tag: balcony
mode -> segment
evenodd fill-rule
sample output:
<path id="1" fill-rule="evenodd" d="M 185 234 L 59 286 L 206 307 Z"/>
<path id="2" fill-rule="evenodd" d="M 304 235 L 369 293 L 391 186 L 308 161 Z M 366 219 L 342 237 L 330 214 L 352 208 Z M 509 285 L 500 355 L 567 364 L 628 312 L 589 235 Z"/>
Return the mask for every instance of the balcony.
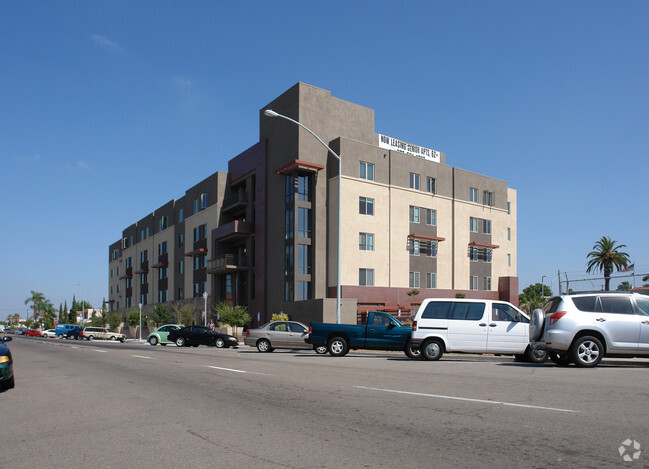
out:
<path id="1" fill-rule="evenodd" d="M 237 271 L 248 270 L 248 263 L 246 258 L 234 255 L 235 254 L 227 254 L 208 261 L 207 272 L 210 274 L 220 274 Z"/>
<path id="2" fill-rule="evenodd" d="M 246 222 L 236 220 L 219 227 L 213 231 L 214 240 L 224 243 L 235 243 L 245 241 L 251 233 L 252 229 L 250 224 Z"/>
<path id="3" fill-rule="evenodd" d="M 247 206 L 249 201 L 248 192 L 244 191 L 238 191 L 238 192 L 224 199 L 222 207 L 224 212 L 236 212 L 245 209 Z"/>

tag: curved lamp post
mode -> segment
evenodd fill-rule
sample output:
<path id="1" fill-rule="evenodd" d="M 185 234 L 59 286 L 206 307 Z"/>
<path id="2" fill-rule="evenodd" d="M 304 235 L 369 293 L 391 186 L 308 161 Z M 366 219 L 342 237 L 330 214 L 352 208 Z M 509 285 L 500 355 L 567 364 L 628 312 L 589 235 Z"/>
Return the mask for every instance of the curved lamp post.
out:
<path id="1" fill-rule="evenodd" d="M 203 296 L 204 300 L 204 324 L 206 328 L 207 326 L 207 303 L 208 293 L 206 292 L 204 292 L 202 296 Z"/>
<path id="2" fill-rule="evenodd" d="M 337 251 L 337 274 L 336 301 L 336 321 L 338 325 L 341 321 L 341 286 L 340 282 L 341 278 L 341 206 L 342 208 L 341 199 L 342 168 L 341 157 L 335 152 L 317 135 L 310 129 L 301 123 L 293 119 L 278 113 L 267 108 L 264 112 L 264 114 L 269 117 L 279 117 L 289 121 L 295 124 L 309 132 L 313 136 L 338 160 L 339 185 L 338 183 L 338 228 Z"/>

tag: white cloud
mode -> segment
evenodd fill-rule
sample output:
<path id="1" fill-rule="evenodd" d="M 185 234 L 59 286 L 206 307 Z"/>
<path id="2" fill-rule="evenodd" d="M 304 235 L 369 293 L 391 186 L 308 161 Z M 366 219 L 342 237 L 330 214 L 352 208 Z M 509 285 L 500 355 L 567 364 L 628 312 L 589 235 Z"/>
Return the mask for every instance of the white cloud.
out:
<path id="1" fill-rule="evenodd" d="M 98 35 L 92 35 L 91 38 L 93 42 L 97 45 L 102 47 L 110 51 L 116 51 L 118 52 L 122 50 L 120 46 L 117 42 L 109 40 L 106 36 Z"/>

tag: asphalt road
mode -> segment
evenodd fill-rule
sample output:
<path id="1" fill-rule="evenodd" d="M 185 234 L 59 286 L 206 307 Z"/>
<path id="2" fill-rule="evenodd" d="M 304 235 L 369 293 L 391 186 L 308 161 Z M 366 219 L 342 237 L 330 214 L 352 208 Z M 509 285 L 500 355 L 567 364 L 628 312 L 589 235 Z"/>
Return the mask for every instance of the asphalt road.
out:
<path id="1" fill-rule="evenodd" d="M 279 351 L 264 355 L 247 346 L 236 349 L 157 347 L 146 345 L 15 337 L 9 344 L 15 359 L 16 388 L 0 394 L 1 442 L 0 467 L 87 467 L 296 468 L 563 467 L 611 467 L 625 464 L 618 449 L 626 439 L 636 440 L 641 447 L 638 459 L 625 465 L 629 467 L 649 467 L 648 411 L 646 404 L 649 393 L 649 360 L 607 360 L 597 369 L 520 364 L 507 357 L 453 355 L 436 362 L 413 361 L 398 353 L 353 353 L 340 359 L 309 352 Z"/>

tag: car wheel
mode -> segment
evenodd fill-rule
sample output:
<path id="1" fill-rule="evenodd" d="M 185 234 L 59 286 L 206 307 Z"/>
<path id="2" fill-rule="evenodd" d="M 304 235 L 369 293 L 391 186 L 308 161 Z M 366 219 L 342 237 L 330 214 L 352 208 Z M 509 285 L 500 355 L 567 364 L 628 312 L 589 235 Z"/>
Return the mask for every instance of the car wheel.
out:
<path id="1" fill-rule="evenodd" d="M 111 341 L 115 341 L 117 340 L 116 336 L 111 336 L 110 339 Z"/>
<path id="2" fill-rule="evenodd" d="M 603 359 L 604 349 L 601 342 L 596 337 L 590 336 L 583 336 L 576 340 L 571 347 L 570 352 L 570 357 L 575 364 L 580 367 L 594 367 Z"/>
<path id="3" fill-rule="evenodd" d="M 88 336 L 87 340 L 91 341 L 95 339 L 94 338 L 93 336 Z"/>
<path id="4" fill-rule="evenodd" d="M 524 361 L 531 363 L 541 363 L 545 362 L 548 357 L 547 351 L 540 349 L 534 349 L 530 346 L 528 346 L 523 357 Z"/>
<path id="5" fill-rule="evenodd" d="M 176 340 L 176 345 L 179 347 L 183 347 L 186 345 L 186 341 L 185 338 L 181 337 L 178 337 Z"/>
<path id="6" fill-rule="evenodd" d="M 121 343 L 124 343 L 126 339 L 124 338 L 126 337 L 123 337 L 119 339 Z"/>
<path id="7" fill-rule="evenodd" d="M 158 341 L 157 337 L 155 336 L 151 336 L 149 339 L 149 343 L 152 347 L 153 346 L 157 345 Z"/>
<path id="8" fill-rule="evenodd" d="M 434 361 L 438 360 L 442 357 L 443 353 L 443 347 L 439 340 L 435 339 L 425 341 L 421 348 L 421 353 L 424 359 Z"/>
<path id="9" fill-rule="evenodd" d="M 409 343 L 407 343 L 404 352 L 409 358 L 413 359 L 417 359 L 421 358 L 421 349 L 418 347 L 413 346 Z"/>
<path id="10" fill-rule="evenodd" d="M 262 339 L 257 342 L 257 347 L 258 351 L 264 353 L 268 352 L 272 352 L 273 348 L 272 350 L 271 343 L 266 339 Z"/>
<path id="11" fill-rule="evenodd" d="M 64 338 L 63 334 L 59 334 L 58 337 L 59 339 L 63 339 Z"/>
<path id="12" fill-rule="evenodd" d="M 218 337 L 215 341 L 214 345 L 218 348 L 222 348 L 225 346 L 225 342 L 222 338 Z"/>
<path id="13" fill-rule="evenodd" d="M 347 354 L 349 350 L 349 346 L 346 339 L 342 337 L 333 337 L 329 342 L 328 346 L 328 350 L 331 356 L 337 357 L 341 357 Z"/>
<path id="14" fill-rule="evenodd" d="M 327 352 L 327 348 L 328 347 L 320 345 L 322 346 L 314 346 L 314 351 L 318 354 L 326 354 Z"/>
<path id="15" fill-rule="evenodd" d="M 569 365 L 571 361 L 567 354 L 563 353 L 552 352 L 548 352 L 548 356 L 552 362 L 556 364 L 558 366 L 567 366 Z"/>
<path id="16" fill-rule="evenodd" d="M 529 335 L 530 341 L 535 342 L 539 340 L 541 336 L 543 331 L 544 321 L 544 312 L 540 309 L 533 310 L 530 318 L 529 331 Z"/>

